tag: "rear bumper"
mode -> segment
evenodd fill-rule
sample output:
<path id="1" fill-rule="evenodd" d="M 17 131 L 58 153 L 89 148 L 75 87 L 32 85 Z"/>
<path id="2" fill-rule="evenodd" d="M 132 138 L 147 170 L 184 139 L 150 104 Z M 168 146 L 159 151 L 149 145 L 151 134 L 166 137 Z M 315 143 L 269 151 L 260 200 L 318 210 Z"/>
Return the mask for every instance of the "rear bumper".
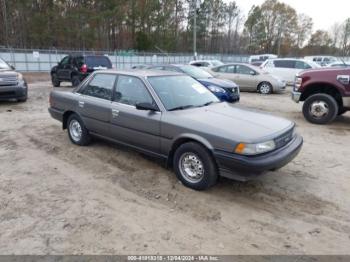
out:
<path id="1" fill-rule="evenodd" d="M 299 103 L 301 95 L 301 92 L 292 91 L 291 96 L 293 101 L 296 101 L 294 102 Z"/>
<path id="2" fill-rule="evenodd" d="M 27 84 L 24 83 L 23 85 L 11 86 L 0 86 L 0 101 L 3 101 L 13 99 L 23 99 L 27 98 L 28 91 Z"/>
<path id="3" fill-rule="evenodd" d="M 283 147 L 279 149 L 272 152 L 257 156 L 243 156 L 231 153 L 224 152 L 220 151 L 214 151 L 214 156 L 219 167 L 220 175 L 232 179 L 242 181 L 247 181 L 253 179 L 262 174 L 268 171 L 273 171 L 283 167 L 296 157 L 302 148 L 303 140 L 302 136 L 296 135 L 292 141 Z"/>
<path id="4" fill-rule="evenodd" d="M 61 122 L 63 122 L 63 118 L 64 112 L 60 110 L 50 107 L 48 110 L 52 118 L 53 118 Z"/>

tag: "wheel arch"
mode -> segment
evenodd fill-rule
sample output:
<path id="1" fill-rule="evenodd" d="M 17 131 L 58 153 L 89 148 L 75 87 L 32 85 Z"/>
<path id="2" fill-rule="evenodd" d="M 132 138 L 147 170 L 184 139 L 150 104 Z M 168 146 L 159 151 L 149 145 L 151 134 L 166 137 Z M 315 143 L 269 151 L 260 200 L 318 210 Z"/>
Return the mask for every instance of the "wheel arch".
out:
<path id="1" fill-rule="evenodd" d="M 172 167 L 173 162 L 173 158 L 176 151 L 180 146 L 186 143 L 192 142 L 197 143 L 203 146 L 209 153 L 213 158 L 215 162 L 215 159 L 213 153 L 214 148 L 213 147 L 208 140 L 200 136 L 192 134 L 184 134 L 174 139 L 172 143 L 171 148 L 168 154 L 167 163 L 167 167 Z"/>
<path id="2" fill-rule="evenodd" d="M 300 101 L 304 101 L 311 96 L 315 94 L 323 94 L 321 93 L 327 94 L 333 97 L 337 102 L 340 108 L 341 107 L 343 106 L 342 96 L 340 92 L 337 87 L 332 84 L 328 83 L 314 83 L 309 85 L 308 85 L 306 89 L 302 92 L 300 99 Z"/>
<path id="3" fill-rule="evenodd" d="M 62 127 L 64 130 L 67 129 L 67 126 L 68 122 L 67 124 L 69 117 L 73 114 L 75 114 L 81 119 L 80 115 L 74 111 L 72 110 L 68 110 L 64 112 L 62 119 Z"/>

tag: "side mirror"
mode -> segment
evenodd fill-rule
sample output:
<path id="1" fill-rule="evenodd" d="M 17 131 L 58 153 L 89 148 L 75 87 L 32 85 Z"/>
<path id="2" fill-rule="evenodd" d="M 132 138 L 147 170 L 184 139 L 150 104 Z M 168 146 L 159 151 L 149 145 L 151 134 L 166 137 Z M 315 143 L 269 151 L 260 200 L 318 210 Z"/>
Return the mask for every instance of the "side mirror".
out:
<path id="1" fill-rule="evenodd" d="M 250 75 L 255 76 L 256 74 L 256 72 L 254 71 L 250 71 Z"/>
<path id="2" fill-rule="evenodd" d="M 10 67 L 12 70 L 16 70 L 16 68 L 12 65 L 10 65 Z"/>
<path id="3" fill-rule="evenodd" d="M 157 106 L 153 104 L 149 103 L 138 103 L 136 104 L 136 108 L 137 110 L 152 111 L 157 111 L 159 110 Z"/>

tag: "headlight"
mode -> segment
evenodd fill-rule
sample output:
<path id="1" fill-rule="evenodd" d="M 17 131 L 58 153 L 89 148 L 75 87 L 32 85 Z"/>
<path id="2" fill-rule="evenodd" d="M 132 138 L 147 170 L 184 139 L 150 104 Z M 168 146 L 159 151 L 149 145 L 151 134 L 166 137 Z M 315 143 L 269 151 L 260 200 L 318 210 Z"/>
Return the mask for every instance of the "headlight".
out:
<path id="1" fill-rule="evenodd" d="M 295 80 L 295 84 L 294 91 L 298 91 L 302 84 L 303 78 L 302 78 L 297 75 Z"/>
<path id="2" fill-rule="evenodd" d="M 18 72 L 17 77 L 19 83 L 23 83 L 24 81 L 23 75 L 20 73 L 19 74 Z"/>
<path id="3" fill-rule="evenodd" d="M 217 93 L 223 93 L 227 92 L 222 88 L 217 86 L 210 85 L 209 87 L 208 85 L 208 89 L 212 92 Z"/>
<path id="4" fill-rule="evenodd" d="M 235 151 L 235 153 L 243 155 L 256 155 L 268 152 L 274 150 L 276 147 L 275 142 L 272 140 L 261 143 L 253 144 L 240 143 L 236 146 Z"/>

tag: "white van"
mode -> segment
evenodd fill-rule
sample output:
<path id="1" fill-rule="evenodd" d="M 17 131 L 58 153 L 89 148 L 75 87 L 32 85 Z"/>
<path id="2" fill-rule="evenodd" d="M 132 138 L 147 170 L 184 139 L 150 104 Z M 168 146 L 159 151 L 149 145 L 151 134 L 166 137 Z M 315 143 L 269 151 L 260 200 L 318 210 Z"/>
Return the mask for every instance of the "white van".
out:
<path id="1" fill-rule="evenodd" d="M 340 61 L 337 57 L 331 56 L 306 56 L 304 59 L 308 61 L 312 61 L 320 65 L 321 66 L 326 66 L 332 63 Z"/>
<path id="2" fill-rule="evenodd" d="M 260 55 L 253 55 L 249 57 L 249 62 L 250 64 L 257 63 L 261 62 L 262 63 L 269 59 L 274 59 L 279 57 L 277 55 L 269 54 L 262 54 Z"/>
<path id="3" fill-rule="evenodd" d="M 288 59 L 269 59 L 260 67 L 264 70 L 272 74 L 277 76 L 281 79 L 285 81 L 289 85 L 293 85 L 294 83 L 296 74 L 307 69 L 320 68 L 320 65 L 312 61 L 310 61 L 299 59 L 292 59 L 286 58 Z"/>

